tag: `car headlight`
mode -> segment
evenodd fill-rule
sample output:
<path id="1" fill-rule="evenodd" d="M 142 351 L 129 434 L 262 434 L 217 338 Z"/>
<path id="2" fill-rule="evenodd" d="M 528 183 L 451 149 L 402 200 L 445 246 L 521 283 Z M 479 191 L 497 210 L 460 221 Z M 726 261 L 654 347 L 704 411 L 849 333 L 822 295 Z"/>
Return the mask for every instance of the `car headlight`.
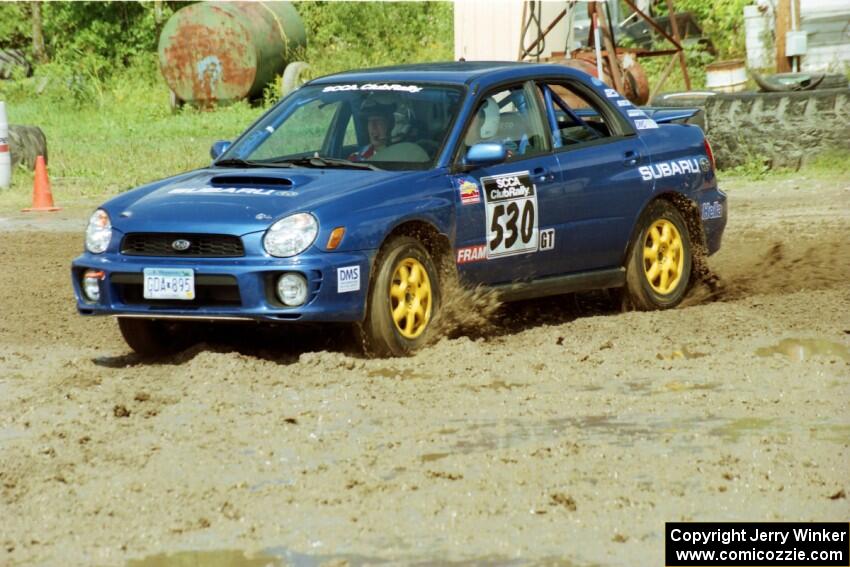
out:
<path id="1" fill-rule="evenodd" d="M 318 233 L 318 222 L 310 213 L 299 213 L 287 217 L 276 222 L 267 230 L 263 240 L 266 253 L 276 257 L 289 257 L 299 254 L 308 248 L 314 241 Z"/>
<path id="2" fill-rule="evenodd" d="M 86 249 L 90 252 L 96 254 L 103 253 L 107 248 L 110 242 L 112 234 L 111 222 L 107 213 L 103 209 L 98 209 L 90 217 L 86 231 Z"/>

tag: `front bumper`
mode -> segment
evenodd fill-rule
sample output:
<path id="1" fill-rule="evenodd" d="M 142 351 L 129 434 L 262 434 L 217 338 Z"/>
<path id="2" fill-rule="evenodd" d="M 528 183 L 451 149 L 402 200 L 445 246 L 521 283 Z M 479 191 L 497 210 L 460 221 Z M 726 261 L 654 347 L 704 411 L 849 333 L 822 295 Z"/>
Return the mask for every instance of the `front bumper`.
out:
<path id="1" fill-rule="evenodd" d="M 363 320 L 365 303 L 374 250 L 345 253 L 310 252 L 291 258 L 251 257 L 229 258 L 194 258 L 131 256 L 119 254 L 84 254 L 72 261 L 71 274 L 78 312 L 83 315 L 114 315 L 151 318 L 326 322 L 354 322 Z M 192 301 L 170 300 L 145 300 L 142 291 L 143 272 L 144 268 L 191 268 L 195 275 L 196 298 Z M 307 278 L 310 294 L 304 305 L 288 308 L 278 300 L 275 291 L 277 277 L 285 272 L 299 272 Z M 100 284 L 100 299 L 96 302 L 89 302 L 82 293 L 81 282 L 87 269 L 105 272 Z M 359 284 L 355 290 L 339 292 L 338 287 L 338 270 L 359 266 Z M 348 280 L 346 290 L 354 287 Z"/>

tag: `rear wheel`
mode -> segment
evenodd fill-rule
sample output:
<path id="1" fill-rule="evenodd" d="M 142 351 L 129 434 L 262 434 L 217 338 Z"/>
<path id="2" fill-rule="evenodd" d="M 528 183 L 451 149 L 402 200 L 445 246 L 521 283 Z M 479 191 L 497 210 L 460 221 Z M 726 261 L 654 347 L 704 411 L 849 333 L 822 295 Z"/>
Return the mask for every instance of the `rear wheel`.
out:
<path id="1" fill-rule="evenodd" d="M 366 319 L 357 328 L 366 353 L 375 356 L 402 356 L 410 354 L 422 347 L 427 339 L 427 332 L 439 307 L 440 299 L 439 281 L 436 268 L 426 249 L 418 240 L 402 235 L 387 242 L 376 261 L 374 272 L 369 291 Z"/>
<path id="2" fill-rule="evenodd" d="M 139 355 L 147 357 L 158 357 L 176 353 L 190 346 L 192 342 L 192 335 L 190 327 L 184 323 L 132 318 L 118 317 L 119 328 L 124 339 L 128 346 Z"/>
<path id="3" fill-rule="evenodd" d="M 692 250 L 686 224 L 681 214 L 673 205 L 666 201 L 659 200 L 650 204 L 640 219 L 637 235 L 631 246 L 626 267 L 626 297 L 631 306 L 638 309 L 649 310 L 672 308 L 679 304 L 684 297 L 690 282 L 692 263 Z"/>

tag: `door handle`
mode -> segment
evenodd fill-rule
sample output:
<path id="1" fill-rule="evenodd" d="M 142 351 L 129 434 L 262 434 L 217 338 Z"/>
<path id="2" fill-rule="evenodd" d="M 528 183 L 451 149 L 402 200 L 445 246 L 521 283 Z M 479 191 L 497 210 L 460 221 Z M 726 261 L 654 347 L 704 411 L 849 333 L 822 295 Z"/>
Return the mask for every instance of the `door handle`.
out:
<path id="1" fill-rule="evenodd" d="M 641 158 L 640 154 L 635 151 L 629 151 L 625 152 L 624 157 L 624 166 L 628 167 L 632 167 L 636 165 L 640 162 Z"/>
<path id="2" fill-rule="evenodd" d="M 532 171 L 532 176 L 536 182 L 543 183 L 549 181 L 553 181 L 555 178 L 554 174 L 553 174 L 544 167 L 537 167 Z"/>

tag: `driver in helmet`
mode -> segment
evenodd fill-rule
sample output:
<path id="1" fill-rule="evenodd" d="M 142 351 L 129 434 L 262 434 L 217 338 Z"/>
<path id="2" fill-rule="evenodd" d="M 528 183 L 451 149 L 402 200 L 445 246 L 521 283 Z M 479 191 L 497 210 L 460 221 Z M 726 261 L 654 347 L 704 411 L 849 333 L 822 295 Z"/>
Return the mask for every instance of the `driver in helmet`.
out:
<path id="1" fill-rule="evenodd" d="M 361 114 L 367 119 L 367 130 L 370 143 L 350 156 L 348 160 L 361 161 L 372 159 L 377 151 L 384 149 L 392 143 L 390 138 L 395 122 L 395 104 L 381 100 L 376 97 L 368 97 L 361 106 Z"/>

